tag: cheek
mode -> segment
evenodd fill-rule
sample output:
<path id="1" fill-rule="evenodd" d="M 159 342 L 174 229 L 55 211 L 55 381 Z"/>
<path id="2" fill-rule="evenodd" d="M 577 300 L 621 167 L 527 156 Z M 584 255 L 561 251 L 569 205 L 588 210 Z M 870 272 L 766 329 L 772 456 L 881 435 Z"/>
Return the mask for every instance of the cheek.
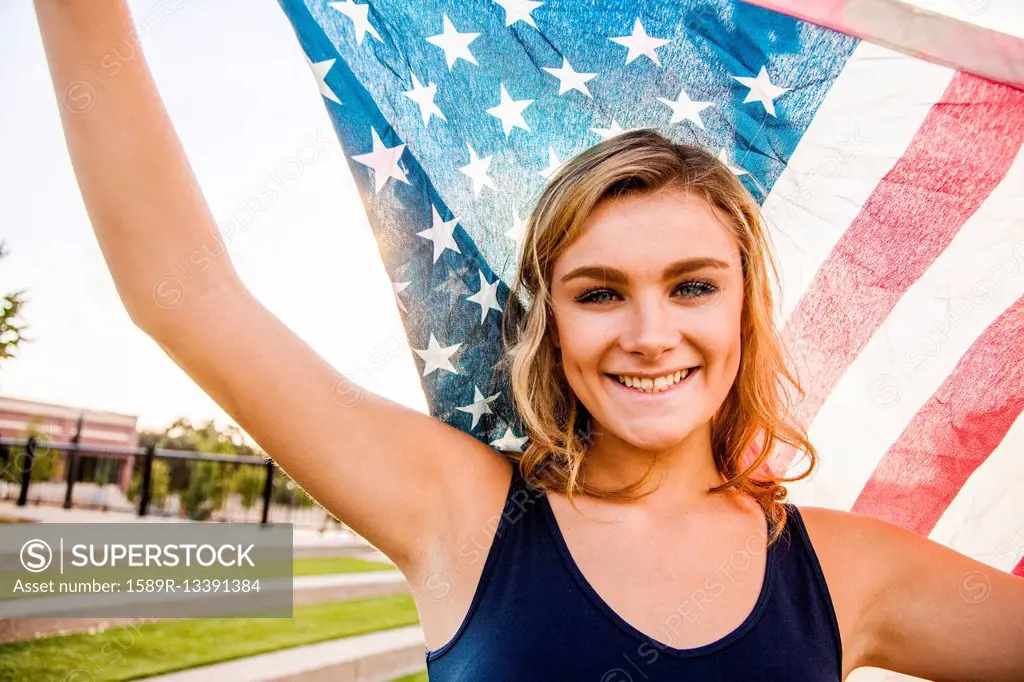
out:
<path id="1" fill-rule="evenodd" d="M 602 353 L 614 337 L 616 326 L 609 316 L 577 315 L 570 314 L 562 314 L 559 320 L 559 335 L 564 362 L 570 364 L 577 363 L 584 364 L 597 361 Z"/>
<path id="2" fill-rule="evenodd" d="M 714 306 L 702 310 L 701 320 L 695 322 L 701 330 L 700 335 L 709 360 L 726 366 L 727 370 L 737 366 L 741 347 L 742 319 L 742 298 L 736 300 L 722 299 Z"/>

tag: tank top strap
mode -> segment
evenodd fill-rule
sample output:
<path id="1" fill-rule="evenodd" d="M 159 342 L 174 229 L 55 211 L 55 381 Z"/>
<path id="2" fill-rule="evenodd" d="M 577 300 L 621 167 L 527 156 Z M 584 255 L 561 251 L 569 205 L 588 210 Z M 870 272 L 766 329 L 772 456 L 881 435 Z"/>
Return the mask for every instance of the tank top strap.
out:
<path id="1" fill-rule="evenodd" d="M 827 593 L 827 587 L 822 569 L 812 542 L 808 533 L 801 513 L 798 507 L 789 501 L 785 503 L 788 513 L 784 533 L 795 541 L 808 564 L 814 573 L 816 580 Z"/>
<path id="2" fill-rule="evenodd" d="M 836 658 L 841 668 L 842 654 L 842 643 L 837 615 L 828 585 L 817 554 L 806 528 L 802 514 L 797 505 L 791 502 L 784 502 L 788 514 L 781 541 L 785 541 L 788 546 L 783 562 L 788 565 L 784 568 L 784 573 L 792 580 L 803 580 L 810 585 L 802 591 L 811 600 L 804 617 L 809 621 L 813 621 L 812 629 L 823 639 L 828 639 L 834 648 Z"/>

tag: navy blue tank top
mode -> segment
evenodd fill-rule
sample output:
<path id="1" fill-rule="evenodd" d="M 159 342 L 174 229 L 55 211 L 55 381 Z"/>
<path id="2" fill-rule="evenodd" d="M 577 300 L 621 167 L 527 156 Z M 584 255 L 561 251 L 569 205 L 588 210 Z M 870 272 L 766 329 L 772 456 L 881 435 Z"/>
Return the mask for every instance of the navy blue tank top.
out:
<path id="1" fill-rule="evenodd" d="M 524 481 L 515 464 L 503 510 L 473 599 L 459 630 L 442 648 L 425 652 L 430 682 L 578 682 L 676 682 L 692 680 L 703 682 L 832 682 L 841 680 L 841 643 L 836 616 L 821 568 L 796 505 L 786 503 L 790 518 L 780 538 L 769 548 L 761 591 L 752 611 L 736 629 L 712 643 L 688 649 L 676 648 L 646 636 L 615 613 L 590 585 L 571 556 L 545 494 Z M 672 623 L 668 618 L 663 639 L 670 640 Z"/>

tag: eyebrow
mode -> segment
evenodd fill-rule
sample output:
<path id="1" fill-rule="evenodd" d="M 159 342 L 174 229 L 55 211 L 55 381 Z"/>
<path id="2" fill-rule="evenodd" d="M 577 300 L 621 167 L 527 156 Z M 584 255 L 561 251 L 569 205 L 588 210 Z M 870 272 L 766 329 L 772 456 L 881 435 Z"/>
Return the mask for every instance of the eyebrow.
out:
<path id="1" fill-rule="evenodd" d="M 589 278 L 620 283 L 628 282 L 628 276 L 622 271 L 614 267 L 602 265 L 586 265 L 571 270 L 560 279 L 561 283 L 566 283 L 573 279 L 580 278 Z M 710 257 L 701 257 L 681 260 L 670 264 L 663 270 L 662 279 L 666 280 L 706 268 L 729 269 L 729 265 L 724 261 Z"/>

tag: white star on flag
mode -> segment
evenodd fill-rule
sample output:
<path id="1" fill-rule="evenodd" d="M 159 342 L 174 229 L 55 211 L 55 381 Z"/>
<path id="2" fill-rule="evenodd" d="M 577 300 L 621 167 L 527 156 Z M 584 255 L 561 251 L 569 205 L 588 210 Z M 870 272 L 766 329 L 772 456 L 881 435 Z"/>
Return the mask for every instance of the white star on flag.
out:
<path id="1" fill-rule="evenodd" d="M 501 120 L 506 139 L 514 127 L 519 127 L 529 131 L 530 129 L 522 115 L 523 110 L 532 104 L 533 100 L 513 100 L 506 90 L 504 84 L 500 84 L 500 91 L 501 102 L 497 106 L 487 109 L 487 113 Z"/>
<path id="2" fill-rule="evenodd" d="M 398 306 L 403 313 L 409 313 L 404 304 L 404 303 L 398 295 L 408 287 L 412 282 L 396 282 L 392 281 L 393 290 L 394 296 Z"/>
<path id="3" fill-rule="evenodd" d="M 514 206 L 512 206 L 512 213 L 513 227 L 505 232 L 505 236 L 512 240 L 516 244 L 517 252 L 522 248 L 522 241 L 525 235 L 526 221 L 519 217 Z"/>
<path id="4" fill-rule="evenodd" d="M 530 13 L 535 9 L 545 3 L 532 0 L 494 0 L 494 2 L 502 7 L 505 12 L 505 27 L 510 26 L 516 22 L 522 20 L 534 28 L 538 28 L 537 27 Z"/>
<path id="5" fill-rule="evenodd" d="M 449 221 L 442 220 L 436 208 L 432 206 L 433 223 L 431 228 L 418 232 L 417 235 L 425 238 L 433 242 L 433 262 L 436 263 L 446 248 L 452 250 L 457 253 L 461 253 L 457 244 L 454 239 L 453 233 L 458 224 L 458 220 L 454 218 Z"/>
<path id="6" fill-rule="evenodd" d="M 472 415 L 472 421 L 471 430 L 476 428 L 479 420 L 483 414 L 494 414 L 489 407 L 489 403 L 492 402 L 500 396 L 500 392 L 489 397 L 485 398 L 477 386 L 474 385 L 474 399 L 471 404 L 464 406 L 457 406 L 456 409 Z"/>
<path id="7" fill-rule="evenodd" d="M 314 75 L 317 81 L 320 91 L 323 96 L 340 105 L 341 102 L 325 81 L 326 76 L 336 62 L 336 59 L 330 59 L 314 63 L 304 54 L 306 61 Z"/>
<path id="8" fill-rule="evenodd" d="M 355 161 L 372 169 L 375 183 L 375 193 L 379 193 L 389 178 L 393 178 L 410 185 L 403 169 L 398 165 L 406 145 L 403 143 L 391 148 L 384 146 L 375 129 L 371 128 L 373 143 L 373 147 L 371 152 L 350 157 Z"/>
<path id="9" fill-rule="evenodd" d="M 420 82 L 413 72 L 412 77 L 414 85 L 412 89 L 403 92 L 404 95 L 419 105 L 421 114 L 423 119 L 424 126 L 428 125 L 431 115 L 435 115 L 446 122 L 447 120 L 442 112 L 433 100 L 437 92 L 437 88 L 436 84 L 431 83 L 425 86 Z"/>
<path id="10" fill-rule="evenodd" d="M 726 148 L 723 147 L 719 152 L 717 156 L 718 160 L 728 167 L 728 168 L 734 175 L 739 176 L 747 174 L 747 171 L 740 167 L 732 165 L 729 160 L 727 155 Z"/>
<path id="11" fill-rule="evenodd" d="M 673 113 L 669 122 L 670 125 L 686 120 L 690 121 L 703 130 L 705 127 L 700 116 L 700 112 L 713 104 L 712 102 L 694 102 L 685 91 L 685 89 L 681 89 L 676 101 L 658 97 L 659 101 L 671 108 Z"/>
<path id="12" fill-rule="evenodd" d="M 501 451 L 511 451 L 522 452 L 522 447 L 528 439 L 527 437 L 516 438 L 510 427 L 507 427 L 504 435 L 500 438 L 491 442 L 490 445 Z"/>
<path id="13" fill-rule="evenodd" d="M 657 49 L 670 42 L 670 40 L 651 37 L 646 32 L 639 17 L 636 17 L 632 35 L 610 38 L 613 42 L 628 47 L 628 52 L 625 63 L 627 64 L 641 56 L 646 56 L 660 66 L 660 61 L 656 53 Z"/>
<path id="14" fill-rule="evenodd" d="M 350 0 L 343 2 L 330 2 L 329 5 L 334 9 L 344 14 L 352 20 L 356 36 L 357 44 L 361 45 L 366 33 L 370 33 L 377 41 L 383 42 L 381 38 L 369 21 L 369 4 L 357 4 Z"/>
<path id="15" fill-rule="evenodd" d="M 479 158 L 473 148 L 467 144 L 470 156 L 470 161 L 467 165 L 460 167 L 460 171 L 471 179 L 473 185 L 474 197 L 477 200 L 483 187 L 489 187 L 493 190 L 498 191 L 493 182 L 492 178 L 487 174 L 492 157 L 488 156 L 483 158 Z"/>
<path id="16" fill-rule="evenodd" d="M 494 283 L 488 283 L 482 271 L 478 271 L 480 279 L 480 287 L 479 291 L 472 295 L 467 297 L 467 300 L 475 303 L 481 306 L 481 325 L 485 321 L 488 311 L 492 309 L 502 313 L 502 309 L 497 301 L 497 290 L 500 283 L 500 279 L 496 278 Z"/>
<path id="17" fill-rule="evenodd" d="M 549 160 L 548 167 L 537 172 L 545 179 L 548 179 L 562 164 L 553 150 L 549 146 Z"/>
<path id="18" fill-rule="evenodd" d="M 424 377 L 436 370 L 441 369 L 456 374 L 460 374 L 451 363 L 449 359 L 452 355 L 458 351 L 462 344 L 457 344 L 442 348 L 431 331 L 429 338 L 427 349 L 412 349 L 424 362 L 424 369 L 422 375 Z"/>
<path id="19" fill-rule="evenodd" d="M 747 103 L 758 100 L 772 117 L 776 116 L 774 100 L 791 89 L 777 86 L 771 82 L 765 66 L 762 66 L 756 78 L 733 76 L 733 78 L 750 89 L 743 102 Z"/>
<path id="20" fill-rule="evenodd" d="M 578 90 L 590 97 L 593 98 L 585 83 L 599 75 L 595 73 L 584 73 L 576 72 L 569 64 L 564 56 L 561 68 L 544 67 L 544 70 L 558 78 L 560 83 L 559 96 L 570 90 Z"/>
<path id="21" fill-rule="evenodd" d="M 481 34 L 477 33 L 459 33 L 444 13 L 443 18 L 444 29 L 442 34 L 428 37 L 427 41 L 443 50 L 450 71 L 457 59 L 461 58 L 475 65 L 478 64 L 468 46 Z"/>
<path id="22" fill-rule="evenodd" d="M 592 131 L 600 136 L 605 140 L 609 139 L 626 131 L 617 123 L 617 122 L 613 117 L 611 125 L 609 128 L 591 128 Z"/>

